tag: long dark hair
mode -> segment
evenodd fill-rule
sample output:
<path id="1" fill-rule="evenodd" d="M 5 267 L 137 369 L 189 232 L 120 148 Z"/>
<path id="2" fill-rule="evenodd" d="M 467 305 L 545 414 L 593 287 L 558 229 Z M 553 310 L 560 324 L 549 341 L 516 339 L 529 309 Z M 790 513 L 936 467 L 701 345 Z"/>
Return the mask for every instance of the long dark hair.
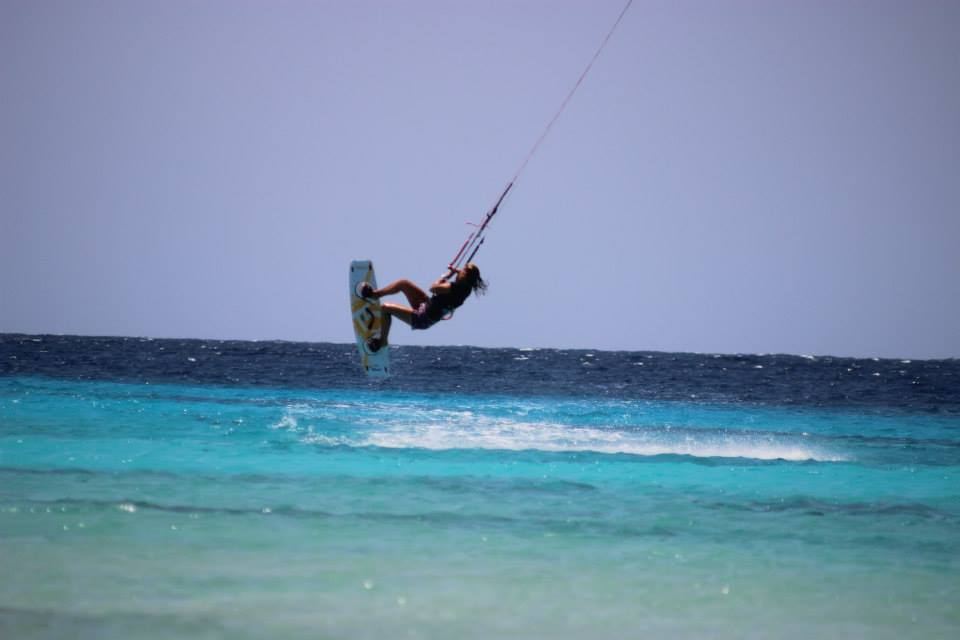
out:
<path id="1" fill-rule="evenodd" d="M 466 265 L 464 269 L 465 273 L 465 280 L 471 291 L 480 295 L 485 294 L 488 288 L 487 283 L 481 278 L 479 269 L 476 264 L 471 262 Z M 458 276 L 458 284 L 460 279 Z"/>

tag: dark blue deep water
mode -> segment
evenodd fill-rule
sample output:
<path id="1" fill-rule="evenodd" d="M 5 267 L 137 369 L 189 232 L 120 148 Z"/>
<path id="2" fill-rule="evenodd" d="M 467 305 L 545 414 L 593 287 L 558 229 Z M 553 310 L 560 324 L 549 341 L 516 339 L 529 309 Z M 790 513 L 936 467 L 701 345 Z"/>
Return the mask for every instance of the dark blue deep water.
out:
<path id="1" fill-rule="evenodd" d="M 0 376 L 47 376 L 61 379 L 314 389 L 374 389 L 428 393 L 505 394 L 524 396 L 579 396 L 639 400 L 686 401 L 764 404 L 796 407 L 901 410 L 960 416 L 960 361 L 868 359 L 782 355 L 740 355 L 572 350 L 495 349 L 468 347 L 391 347 L 395 376 L 387 382 L 368 383 L 357 366 L 355 345 L 320 343 L 268 342 L 57 336 L 0 335 Z"/>
<path id="2" fill-rule="evenodd" d="M 0 335 L 0 637 L 618 638 L 627 637 L 955 637 L 960 631 L 960 362 L 772 355 L 729 355 L 446 347 L 391 347 L 393 378 L 381 383 L 365 379 L 353 345 L 268 342 Z"/>

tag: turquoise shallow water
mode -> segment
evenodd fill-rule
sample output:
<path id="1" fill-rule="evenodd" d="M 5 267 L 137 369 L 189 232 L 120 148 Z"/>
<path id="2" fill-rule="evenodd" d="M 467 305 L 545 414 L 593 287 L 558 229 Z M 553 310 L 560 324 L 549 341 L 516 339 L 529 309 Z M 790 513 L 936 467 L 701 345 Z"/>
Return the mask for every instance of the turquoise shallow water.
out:
<path id="1" fill-rule="evenodd" d="M 19 374 L 0 377 L 0 637 L 288 638 L 691 637 L 955 637 L 960 627 L 960 451 L 955 412 L 877 404 L 833 406 L 647 397 L 642 394 L 472 392 L 353 385 L 260 386 Z"/>

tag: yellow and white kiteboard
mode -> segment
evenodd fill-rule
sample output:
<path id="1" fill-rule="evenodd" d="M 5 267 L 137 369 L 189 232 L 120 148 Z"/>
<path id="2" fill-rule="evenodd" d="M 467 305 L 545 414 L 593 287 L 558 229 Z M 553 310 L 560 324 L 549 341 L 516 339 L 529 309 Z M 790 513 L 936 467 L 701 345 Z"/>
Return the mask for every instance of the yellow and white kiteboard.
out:
<path id="1" fill-rule="evenodd" d="M 367 345 L 369 338 L 381 336 L 382 310 L 379 301 L 375 299 L 365 299 L 359 296 L 360 285 L 367 281 L 375 290 L 377 286 L 372 262 L 368 260 L 354 260 L 350 267 L 350 296 L 352 320 L 357 345 L 361 359 L 361 363 L 367 375 L 372 378 L 389 378 L 389 347 L 385 345 L 375 352 L 371 352 Z"/>

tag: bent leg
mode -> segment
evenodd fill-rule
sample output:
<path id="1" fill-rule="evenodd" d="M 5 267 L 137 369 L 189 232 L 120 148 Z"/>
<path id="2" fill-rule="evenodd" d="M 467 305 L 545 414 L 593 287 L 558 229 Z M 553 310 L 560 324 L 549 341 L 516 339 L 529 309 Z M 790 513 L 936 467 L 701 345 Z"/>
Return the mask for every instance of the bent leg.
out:
<path id="1" fill-rule="evenodd" d="M 381 306 L 382 313 L 381 318 L 381 326 L 378 345 L 376 349 L 389 345 L 389 334 L 392 323 L 392 318 L 396 317 L 407 324 L 412 326 L 412 309 L 404 306 L 392 303 L 383 303 Z"/>
<path id="2" fill-rule="evenodd" d="M 377 298 L 401 292 L 405 295 L 411 307 L 415 309 L 424 303 L 428 301 L 429 297 L 426 293 L 411 281 L 407 279 L 401 279 L 375 291 L 373 295 Z M 396 308 L 400 305 L 392 305 Z"/>
<path id="3" fill-rule="evenodd" d="M 395 317 L 398 318 L 405 323 L 412 326 L 412 319 L 413 311 L 411 308 L 401 305 L 393 303 L 382 303 L 381 308 L 383 312 L 382 318 L 386 320 L 386 326 L 389 327 L 391 317 Z"/>

